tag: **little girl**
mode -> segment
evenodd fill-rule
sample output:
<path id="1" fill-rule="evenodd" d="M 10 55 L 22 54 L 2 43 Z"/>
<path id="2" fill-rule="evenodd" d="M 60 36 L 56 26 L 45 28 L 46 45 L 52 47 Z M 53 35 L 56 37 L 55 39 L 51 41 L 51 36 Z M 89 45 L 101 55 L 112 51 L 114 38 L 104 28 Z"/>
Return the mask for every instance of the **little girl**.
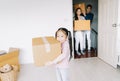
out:
<path id="1" fill-rule="evenodd" d="M 61 54 L 54 60 L 47 63 L 45 64 L 48 65 L 55 65 L 56 69 L 57 80 L 60 81 L 69 81 L 68 74 L 69 61 L 71 57 L 72 53 L 72 45 L 71 47 L 72 43 L 71 39 L 72 41 L 71 36 L 70 30 L 69 32 L 66 28 L 59 28 L 56 32 L 55 36 L 57 40 L 61 43 Z"/>

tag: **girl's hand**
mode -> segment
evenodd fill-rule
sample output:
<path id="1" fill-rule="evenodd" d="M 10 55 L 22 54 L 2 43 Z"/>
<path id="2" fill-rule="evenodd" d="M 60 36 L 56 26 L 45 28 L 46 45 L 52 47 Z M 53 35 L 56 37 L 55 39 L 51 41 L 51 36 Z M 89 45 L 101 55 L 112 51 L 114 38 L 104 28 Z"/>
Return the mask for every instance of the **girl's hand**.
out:
<path id="1" fill-rule="evenodd" d="M 50 62 L 45 63 L 45 66 L 48 66 L 53 65 L 52 61 L 48 61 Z"/>

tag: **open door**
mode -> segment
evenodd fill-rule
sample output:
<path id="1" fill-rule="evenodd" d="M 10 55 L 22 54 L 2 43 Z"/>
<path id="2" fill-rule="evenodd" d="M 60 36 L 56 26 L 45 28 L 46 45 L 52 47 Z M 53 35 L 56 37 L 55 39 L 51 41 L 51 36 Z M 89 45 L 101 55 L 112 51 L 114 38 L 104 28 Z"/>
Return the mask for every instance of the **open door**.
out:
<path id="1" fill-rule="evenodd" d="M 116 24 L 118 19 L 118 1 L 120 0 L 99 0 L 98 4 L 99 4 L 98 12 L 99 16 L 97 17 L 99 17 L 98 22 L 98 34 L 99 32 L 98 37 L 98 57 L 105 61 L 106 62 L 114 67 L 117 67 L 117 61 L 116 46 L 117 30 Z"/>
<path id="2" fill-rule="evenodd" d="M 86 58 L 97 57 L 97 51 L 98 47 L 97 45 L 98 29 L 98 0 L 73 0 L 73 21 L 74 21 L 73 23 L 74 27 L 73 25 L 73 30 L 74 46 L 74 57 L 75 59 L 82 58 Z M 78 19 L 82 21 L 80 21 L 78 22 L 77 16 L 76 18 L 77 10 L 79 11 L 79 7 L 81 11 L 80 17 L 84 19 L 82 20 L 83 19 Z M 89 31 L 86 29 L 84 29 L 86 25 L 90 25 L 90 29 Z M 90 21 L 92 22 L 88 23 L 86 22 L 90 20 Z M 90 9 L 90 4 L 93 7 L 91 8 Z M 77 27 L 78 27 L 78 29 L 74 29 Z M 76 26 L 75 23 L 75 22 L 77 22 Z M 82 34 L 80 33 L 81 31 L 82 33 Z M 90 15 L 93 14 L 92 16 Z M 85 22 L 84 20 L 85 17 Z M 88 11 L 89 9 L 89 13 Z"/>

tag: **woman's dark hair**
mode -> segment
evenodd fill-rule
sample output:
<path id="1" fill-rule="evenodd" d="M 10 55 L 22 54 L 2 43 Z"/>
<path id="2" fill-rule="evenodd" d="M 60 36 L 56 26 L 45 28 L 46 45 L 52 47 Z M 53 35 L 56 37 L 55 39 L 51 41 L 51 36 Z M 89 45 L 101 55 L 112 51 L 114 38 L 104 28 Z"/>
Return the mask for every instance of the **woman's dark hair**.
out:
<path id="1" fill-rule="evenodd" d="M 80 8 L 77 8 L 75 11 L 75 20 L 78 20 L 77 11 L 80 9 L 81 10 L 81 14 L 79 15 L 83 16 L 82 11 L 82 9 Z"/>
<path id="2" fill-rule="evenodd" d="M 62 31 L 65 33 L 68 38 L 70 51 L 70 60 L 72 57 L 72 39 L 71 32 L 69 31 L 65 28 L 62 27 L 60 28 L 56 31 L 55 36 L 57 39 L 57 32 L 61 30 Z"/>

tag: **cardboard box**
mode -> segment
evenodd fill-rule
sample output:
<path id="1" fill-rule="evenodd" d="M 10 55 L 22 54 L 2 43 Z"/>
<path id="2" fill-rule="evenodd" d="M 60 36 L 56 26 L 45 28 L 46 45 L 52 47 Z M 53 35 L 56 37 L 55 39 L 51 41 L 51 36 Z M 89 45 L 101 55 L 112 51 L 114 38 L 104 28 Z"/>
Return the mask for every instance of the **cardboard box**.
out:
<path id="1" fill-rule="evenodd" d="M 19 70 L 20 70 L 19 57 L 19 49 L 17 48 L 9 48 L 9 52 L 3 55 L 0 55 L 0 66 L 2 66 L 6 64 L 15 65 L 17 65 Z"/>
<path id="2" fill-rule="evenodd" d="M 85 3 L 81 3 L 79 4 L 74 4 L 74 8 L 76 11 L 77 8 L 81 8 L 82 9 L 82 13 L 86 14 L 84 13 L 86 13 L 85 7 Z"/>
<path id="3" fill-rule="evenodd" d="M 60 53 L 61 55 L 61 45 L 59 41 L 58 41 L 53 37 L 39 37 L 37 38 L 33 38 L 32 41 L 33 54 L 34 60 L 34 64 L 37 66 L 44 66 L 44 65 L 46 62 L 54 60 Z"/>
<path id="4" fill-rule="evenodd" d="M 80 30 L 90 30 L 90 20 L 74 20 L 74 29 L 75 31 Z"/>
<path id="5" fill-rule="evenodd" d="M 0 81 L 17 81 L 18 75 L 18 66 L 14 65 L 11 66 L 12 68 L 13 69 L 7 72 L 0 72 L 0 78 L 1 80 Z M 2 68 L 6 69 L 5 68 L 4 65 Z M 7 66 L 6 68 L 8 69 Z"/>

